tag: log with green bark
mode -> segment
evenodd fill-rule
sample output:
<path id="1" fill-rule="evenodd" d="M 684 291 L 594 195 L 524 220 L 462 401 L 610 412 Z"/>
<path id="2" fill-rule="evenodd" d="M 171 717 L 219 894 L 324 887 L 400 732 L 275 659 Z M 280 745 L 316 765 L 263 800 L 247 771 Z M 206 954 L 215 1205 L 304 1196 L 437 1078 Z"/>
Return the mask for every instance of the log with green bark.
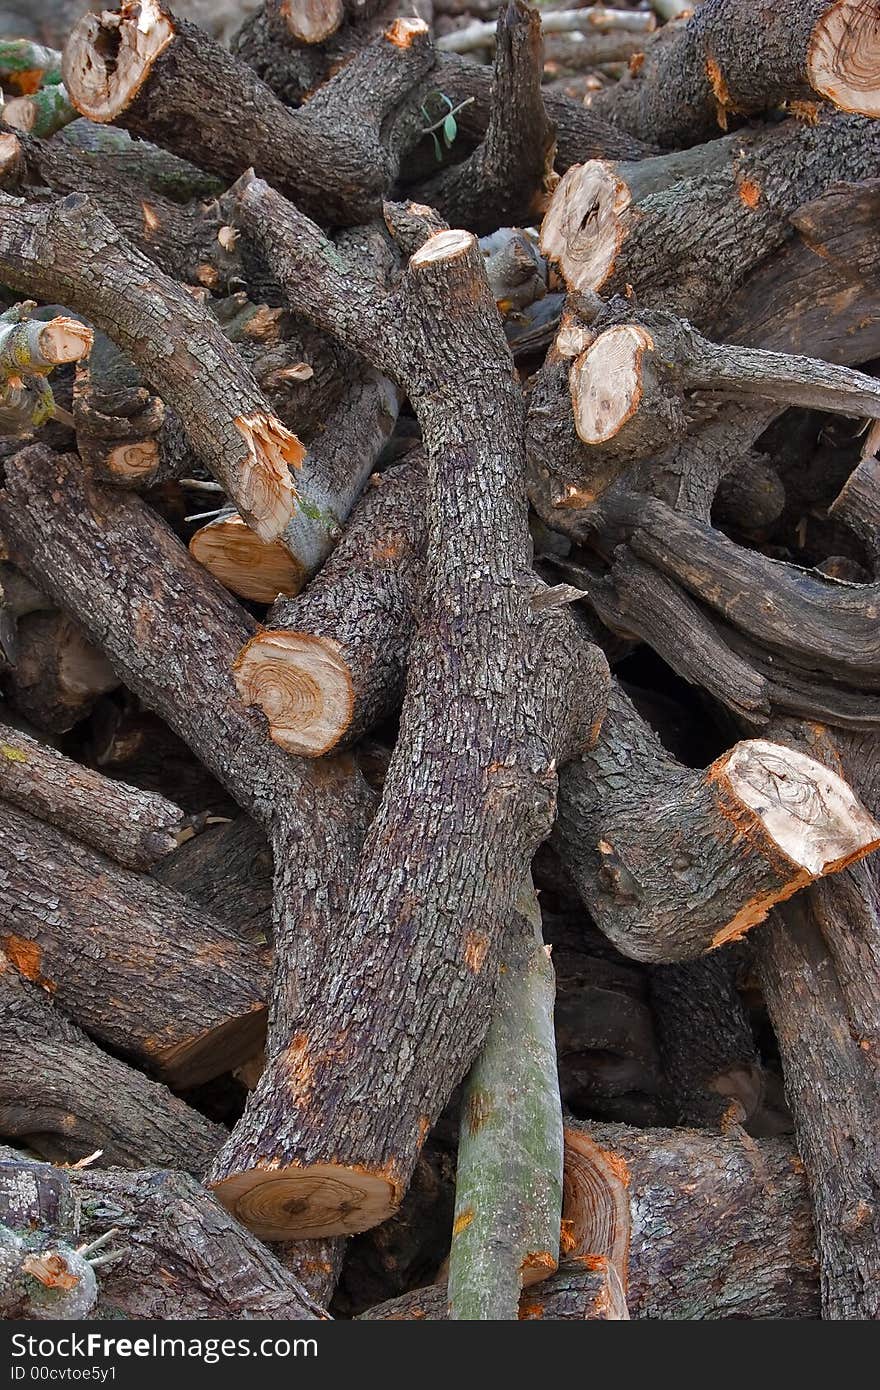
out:
<path id="1" fill-rule="evenodd" d="M 455 1320 L 517 1319 L 522 1289 L 549 1277 L 557 1268 L 562 1204 L 562 1119 L 553 1024 L 555 977 L 541 933 L 541 913 L 530 879 L 522 890 L 506 938 L 492 1020 L 480 1054 L 467 1079 L 463 1092 L 456 1180 L 456 1199 L 448 1278 L 449 1317 Z"/>

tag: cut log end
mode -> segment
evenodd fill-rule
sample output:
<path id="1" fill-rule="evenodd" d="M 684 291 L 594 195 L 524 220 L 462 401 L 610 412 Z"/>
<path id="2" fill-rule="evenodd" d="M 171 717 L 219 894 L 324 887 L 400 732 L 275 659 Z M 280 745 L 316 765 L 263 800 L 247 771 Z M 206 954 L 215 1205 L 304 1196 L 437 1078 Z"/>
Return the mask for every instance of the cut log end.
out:
<path id="1" fill-rule="evenodd" d="M 723 773 L 734 795 L 754 812 L 783 853 L 813 878 L 832 872 L 869 853 L 880 844 L 880 826 L 858 800 L 847 782 L 813 758 L 764 740 L 749 740 L 736 745 L 726 757 Z"/>
<path id="2" fill-rule="evenodd" d="M 106 470 L 121 482 L 129 483 L 147 479 L 158 469 L 160 461 L 159 446 L 155 440 L 142 440 L 121 444 L 109 450 L 104 461 Z"/>
<path id="3" fill-rule="evenodd" d="M 438 232 L 431 236 L 420 249 L 415 252 L 411 258 L 409 265 L 415 269 L 430 264 L 446 261 L 451 261 L 468 254 L 476 244 L 476 238 L 468 231 L 451 229 Z"/>
<path id="4" fill-rule="evenodd" d="M 846 781 L 819 762 L 791 749 L 763 740 L 750 740 L 740 743 L 708 770 L 707 777 L 721 792 L 722 809 L 742 835 L 751 835 L 759 825 L 781 858 L 791 863 L 791 876 L 774 891 L 750 902 L 713 938 L 713 949 L 739 937 L 765 919 L 771 908 L 815 880 L 842 869 L 880 847 L 880 826 L 860 803 Z"/>
<path id="5" fill-rule="evenodd" d="M 403 1197 L 402 1185 L 384 1174 L 332 1164 L 318 1164 L 309 1167 L 255 1168 L 210 1184 L 218 1198 L 237 1219 L 263 1240 L 295 1240 L 314 1237 L 355 1234 L 382 1223 L 395 1213 Z"/>
<path id="6" fill-rule="evenodd" d="M 638 410 L 643 394 L 643 361 L 645 353 L 653 350 L 654 344 L 650 334 L 644 328 L 634 325 L 618 325 L 606 331 L 574 362 L 570 370 L 569 379 L 577 435 L 587 444 L 604 443 L 617 435 L 622 427 Z"/>
<path id="7" fill-rule="evenodd" d="M 302 756 L 317 757 L 327 752 L 341 740 L 351 725 L 354 699 L 351 675 L 336 642 L 306 633 L 279 630 L 260 633 L 244 647 L 235 664 L 234 673 L 238 689 L 245 703 L 262 707 L 270 726 L 270 735 L 274 742 L 288 751 Z"/>
<path id="8" fill-rule="evenodd" d="M 218 518 L 198 530 L 189 542 L 189 549 L 195 559 L 228 589 L 239 596 L 260 603 L 271 603 L 280 595 L 291 597 L 300 592 L 306 577 L 305 571 L 280 540 L 265 544 L 237 514 Z"/>
<path id="9" fill-rule="evenodd" d="M 244 466 L 241 492 L 238 500 L 243 517 L 262 541 L 269 543 L 279 538 L 294 513 L 297 496 L 290 470 L 300 467 L 305 451 L 298 438 L 275 418 L 257 413 L 249 416 L 237 416 L 234 422 L 246 443 L 249 456 Z"/>
<path id="10" fill-rule="evenodd" d="M 48 322 L 39 334 L 39 343 L 40 351 L 47 364 L 58 365 L 79 361 L 88 356 L 93 346 L 94 336 L 92 329 L 77 320 L 64 316 L 59 316 Z"/>
<path id="11" fill-rule="evenodd" d="M 37 109 L 32 96 L 26 95 L 12 98 L 6 102 L 3 108 L 3 119 L 5 124 L 25 133 L 30 133 L 36 123 L 37 115 Z M 3 139 L 9 139 L 14 137 L 4 136 Z"/>
<path id="12" fill-rule="evenodd" d="M 24 158 L 21 143 L 17 137 L 10 132 L 5 132 L 0 135 L 0 180 L 8 179 L 18 168 Z M 4 114 L 4 118 L 9 125 L 8 116 Z M 4 111 L 8 113 L 8 103 Z"/>
<path id="13" fill-rule="evenodd" d="M 541 228 L 540 247 L 543 254 L 557 266 L 569 289 L 580 291 L 598 291 L 611 275 L 624 234 L 621 218 L 631 203 L 631 191 L 606 162 L 594 159 L 586 164 L 571 166 L 557 186 Z"/>
<path id="14" fill-rule="evenodd" d="M 110 123 L 131 105 L 147 79 L 156 60 L 175 36 L 175 30 L 169 16 L 155 0 L 127 0 L 117 12 L 87 13 L 73 28 L 64 53 L 61 73 L 72 103 L 80 113 L 95 122 Z"/>
<path id="15" fill-rule="evenodd" d="M 203 1084 L 221 1074 L 234 1070 L 250 1061 L 263 1045 L 266 1031 L 267 1011 L 265 1005 L 257 1005 L 247 1013 L 226 1021 L 198 1037 L 189 1039 L 170 1048 L 157 1041 L 152 1060 L 157 1072 L 168 1085 L 180 1090 Z"/>
<path id="16" fill-rule="evenodd" d="M 871 117 L 880 117 L 880 7 L 875 0 L 839 0 L 819 20 L 813 31 L 808 58 L 808 76 L 813 88 L 842 110 Z"/>
<path id="17" fill-rule="evenodd" d="M 279 12 L 292 39 L 300 43 L 310 45 L 322 43 L 339 29 L 345 16 L 342 0 L 283 0 Z"/>

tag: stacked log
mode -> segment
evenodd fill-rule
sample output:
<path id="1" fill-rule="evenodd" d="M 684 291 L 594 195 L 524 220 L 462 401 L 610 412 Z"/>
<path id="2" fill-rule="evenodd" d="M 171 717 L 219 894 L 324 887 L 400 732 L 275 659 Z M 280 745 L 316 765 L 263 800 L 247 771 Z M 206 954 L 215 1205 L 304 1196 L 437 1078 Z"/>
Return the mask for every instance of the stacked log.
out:
<path id="1" fill-rule="evenodd" d="M 862 1319 L 880 1317 L 880 1143 L 874 1059 L 880 1040 L 880 645 L 880 383 L 880 29 L 866 0 L 731 0 L 535 10 L 522 0 L 438 0 L 414 13 L 380 0 L 276 0 L 221 7 L 124 0 L 117 9 L 45 0 L 0 46 L 0 696 L 0 1318 L 370 1320 Z"/>

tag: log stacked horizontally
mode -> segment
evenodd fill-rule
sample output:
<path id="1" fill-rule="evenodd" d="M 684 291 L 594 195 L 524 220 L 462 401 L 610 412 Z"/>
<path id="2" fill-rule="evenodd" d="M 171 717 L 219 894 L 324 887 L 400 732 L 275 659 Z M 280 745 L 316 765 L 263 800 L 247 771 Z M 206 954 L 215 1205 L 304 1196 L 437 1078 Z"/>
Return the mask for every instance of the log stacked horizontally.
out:
<path id="1" fill-rule="evenodd" d="M 880 1317 L 880 882 L 874 851 L 880 848 L 880 14 L 874 0 L 722 0 L 609 8 L 438 0 L 422 15 L 376 0 L 268 0 L 206 12 L 196 1 L 126 0 L 115 10 L 46 0 L 0 48 L 0 348 L 0 1310 L 2 1319 L 580 1320 Z"/>

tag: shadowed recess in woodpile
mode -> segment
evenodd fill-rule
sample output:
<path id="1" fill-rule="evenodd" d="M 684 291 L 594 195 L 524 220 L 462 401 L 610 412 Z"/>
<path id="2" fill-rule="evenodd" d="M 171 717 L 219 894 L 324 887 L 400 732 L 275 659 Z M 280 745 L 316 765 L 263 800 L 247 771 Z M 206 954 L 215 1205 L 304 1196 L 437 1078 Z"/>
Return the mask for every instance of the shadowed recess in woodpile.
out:
<path id="1" fill-rule="evenodd" d="M 0 13 L 0 907 L 0 1319 L 245 1322 L 403 1321 L 880 1320 L 880 639 L 880 0 L 544 0 L 121 0 L 8 0 Z"/>

